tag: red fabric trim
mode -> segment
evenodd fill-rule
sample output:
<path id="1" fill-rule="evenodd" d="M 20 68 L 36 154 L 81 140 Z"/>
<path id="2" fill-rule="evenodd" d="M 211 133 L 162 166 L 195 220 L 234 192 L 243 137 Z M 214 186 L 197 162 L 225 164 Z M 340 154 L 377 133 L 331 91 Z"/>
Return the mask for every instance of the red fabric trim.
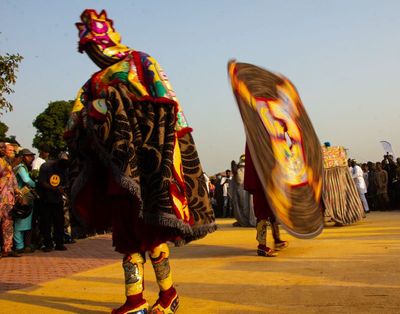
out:
<path id="1" fill-rule="evenodd" d="M 183 192 L 178 194 L 180 195 L 182 194 L 186 195 L 186 191 L 185 184 L 182 177 L 182 180 L 180 175 L 176 170 L 174 166 L 173 169 L 173 173 L 174 177 L 176 180 L 179 186 L 182 191 Z M 181 200 L 182 200 L 182 198 L 178 198 Z M 183 170 L 181 169 L 180 169 L 181 171 Z"/>
<path id="2" fill-rule="evenodd" d="M 294 185 L 290 185 L 291 188 L 293 189 L 298 188 L 304 186 L 306 186 L 310 184 L 309 180 L 306 180 L 308 181 L 298 184 Z"/>
<path id="3" fill-rule="evenodd" d="M 144 101 L 150 101 L 158 103 L 162 103 L 164 104 L 177 106 L 177 104 L 175 101 L 168 98 L 162 97 L 158 97 L 146 96 L 142 96 L 144 97 L 137 98 L 134 100 L 139 102 Z"/>
<path id="4" fill-rule="evenodd" d="M 133 51 L 131 55 L 133 56 L 133 58 L 136 68 L 138 76 L 138 78 L 141 83 L 146 89 L 149 95 L 150 94 L 151 94 L 149 89 L 146 83 L 143 70 L 143 65 L 141 60 L 140 53 L 137 51 Z"/>
<path id="5" fill-rule="evenodd" d="M 269 106 L 268 102 L 272 101 L 276 101 L 277 100 L 276 98 L 272 98 L 258 97 L 253 97 L 257 100 L 255 101 L 262 101 L 267 103 L 268 105 Z"/>
<path id="6" fill-rule="evenodd" d="M 178 137 L 179 138 L 180 138 L 187 134 L 188 133 L 190 133 L 194 130 L 190 127 L 186 127 L 176 132 Z"/>
<path id="7" fill-rule="evenodd" d="M 99 121 L 104 121 L 106 118 L 106 114 L 103 114 L 96 110 L 92 105 L 91 103 L 90 108 L 90 109 L 88 113 L 89 116 Z"/>
<path id="8" fill-rule="evenodd" d="M 184 217 L 182 216 L 180 211 L 175 205 L 175 204 L 172 199 L 172 195 L 176 196 L 183 204 L 182 200 L 181 193 L 176 185 L 177 184 L 171 183 L 169 188 L 171 197 L 171 202 L 173 206 L 173 208 L 177 217 L 183 221 L 185 221 Z"/>

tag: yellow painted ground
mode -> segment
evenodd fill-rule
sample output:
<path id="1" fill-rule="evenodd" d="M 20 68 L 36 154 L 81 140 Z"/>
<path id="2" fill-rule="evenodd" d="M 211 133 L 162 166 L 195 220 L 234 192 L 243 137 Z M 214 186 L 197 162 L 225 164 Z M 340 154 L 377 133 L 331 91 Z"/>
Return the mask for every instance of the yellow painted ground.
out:
<path id="1" fill-rule="evenodd" d="M 206 238 L 184 247 L 172 249 L 171 264 L 177 288 L 180 294 L 181 304 L 179 313 L 400 313 L 400 212 L 378 212 L 371 214 L 363 221 L 353 226 L 326 228 L 321 236 L 312 240 L 301 240 L 292 238 L 283 232 L 283 238 L 290 241 L 290 247 L 275 258 L 263 258 L 255 255 L 255 230 L 250 228 L 233 228 L 233 219 L 219 220 L 220 229 Z M 0 294 L 0 313 L 108 313 L 111 308 L 119 306 L 124 300 L 123 274 L 120 264 L 116 263 L 29 288 Z M 157 299 L 157 289 L 150 262 L 146 263 L 145 272 L 146 291 L 145 295 L 150 304 Z"/>

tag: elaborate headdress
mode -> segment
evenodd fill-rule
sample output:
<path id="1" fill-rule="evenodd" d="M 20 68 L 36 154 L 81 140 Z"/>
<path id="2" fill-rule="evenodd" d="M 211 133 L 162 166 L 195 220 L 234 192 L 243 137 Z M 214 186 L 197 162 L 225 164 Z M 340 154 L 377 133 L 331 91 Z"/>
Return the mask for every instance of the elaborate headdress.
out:
<path id="1" fill-rule="evenodd" d="M 103 10 L 98 14 L 94 9 L 86 9 L 81 15 L 81 22 L 76 24 L 79 31 L 79 43 L 78 50 L 82 53 L 83 51 L 87 52 L 94 62 L 101 67 L 108 66 L 120 60 L 128 54 L 131 50 L 130 48 L 120 43 L 121 37 L 119 33 L 114 30 L 113 21 L 107 18 L 107 13 Z"/>

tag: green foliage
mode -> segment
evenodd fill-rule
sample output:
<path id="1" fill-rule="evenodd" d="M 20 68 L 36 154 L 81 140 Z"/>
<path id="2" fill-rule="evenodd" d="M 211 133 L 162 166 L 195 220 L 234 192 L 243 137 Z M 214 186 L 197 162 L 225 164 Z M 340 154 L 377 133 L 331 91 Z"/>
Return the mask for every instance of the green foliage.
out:
<path id="1" fill-rule="evenodd" d="M 17 141 L 15 136 L 13 135 L 7 136 L 6 132 L 7 133 L 9 129 L 7 125 L 4 123 L 0 121 L 0 142 L 3 142 L 14 143 L 18 145 L 19 145 L 18 141 Z"/>
<path id="2" fill-rule="evenodd" d="M 6 134 L 9 128 L 8 127 L 6 124 L 0 121 L 0 141 L 4 141 L 5 137 L 6 139 Z"/>
<path id="3" fill-rule="evenodd" d="M 60 151 L 66 150 L 66 144 L 63 138 L 64 131 L 67 124 L 74 101 L 70 100 L 71 101 L 58 101 L 50 102 L 47 108 L 40 114 L 36 118 L 33 123 L 33 125 L 37 130 L 36 134 L 33 140 L 33 147 L 40 149 L 41 145 L 45 144 L 49 146 L 51 156 L 56 157 Z"/>
<path id="4" fill-rule="evenodd" d="M 0 55 L 0 115 L 2 114 L 2 110 L 8 111 L 12 111 L 13 107 L 11 103 L 5 99 L 5 95 L 8 95 L 14 93 L 14 90 L 10 87 L 15 84 L 17 79 L 16 72 L 18 71 L 18 67 L 23 58 L 20 54 L 8 54 L 8 53 L 4 56 Z"/>

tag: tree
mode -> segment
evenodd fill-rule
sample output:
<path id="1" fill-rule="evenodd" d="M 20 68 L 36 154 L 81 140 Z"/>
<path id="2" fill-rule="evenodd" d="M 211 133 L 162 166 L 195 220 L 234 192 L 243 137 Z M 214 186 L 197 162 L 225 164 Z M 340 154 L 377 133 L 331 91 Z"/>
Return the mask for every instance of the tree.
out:
<path id="1" fill-rule="evenodd" d="M 15 84 L 17 78 L 16 73 L 18 70 L 19 64 L 23 58 L 20 54 L 12 54 L 6 53 L 5 56 L 0 55 L 0 116 L 3 110 L 8 111 L 12 111 L 13 107 L 11 103 L 5 99 L 5 95 L 8 95 L 14 93 L 14 90 L 10 87 Z"/>
<path id="2" fill-rule="evenodd" d="M 6 134 L 9 128 L 8 127 L 6 124 L 0 121 L 0 141 L 4 141 L 6 137 Z"/>
<path id="3" fill-rule="evenodd" d="M 36 134 L 33 140 L 33 147 L 40 149 L 43 144 L 47 145 L 50 149 L 50 153 L 53 157 L 57 156 L 59 152 L 66 149 L 66 144 L 63 138 L 64 131 L 68 121 L 73 104 L 72 100 L 68 101 L 58 101 L 50 102 L 45 110 L 40 114 L 36 118 L 33 122 L 33 125 L 37 130 Z"/>
<path id="4" fill-rule="evenodd" d="M 4 123 L 0 121 L 0 142 L 5 142 L 17 144 L 18 146 L 20 145 L 16 139 L 16 136 L 12 135 L 9 136 L 5 133 L 7 133 L 9 129 L 7 125 Z"/>

